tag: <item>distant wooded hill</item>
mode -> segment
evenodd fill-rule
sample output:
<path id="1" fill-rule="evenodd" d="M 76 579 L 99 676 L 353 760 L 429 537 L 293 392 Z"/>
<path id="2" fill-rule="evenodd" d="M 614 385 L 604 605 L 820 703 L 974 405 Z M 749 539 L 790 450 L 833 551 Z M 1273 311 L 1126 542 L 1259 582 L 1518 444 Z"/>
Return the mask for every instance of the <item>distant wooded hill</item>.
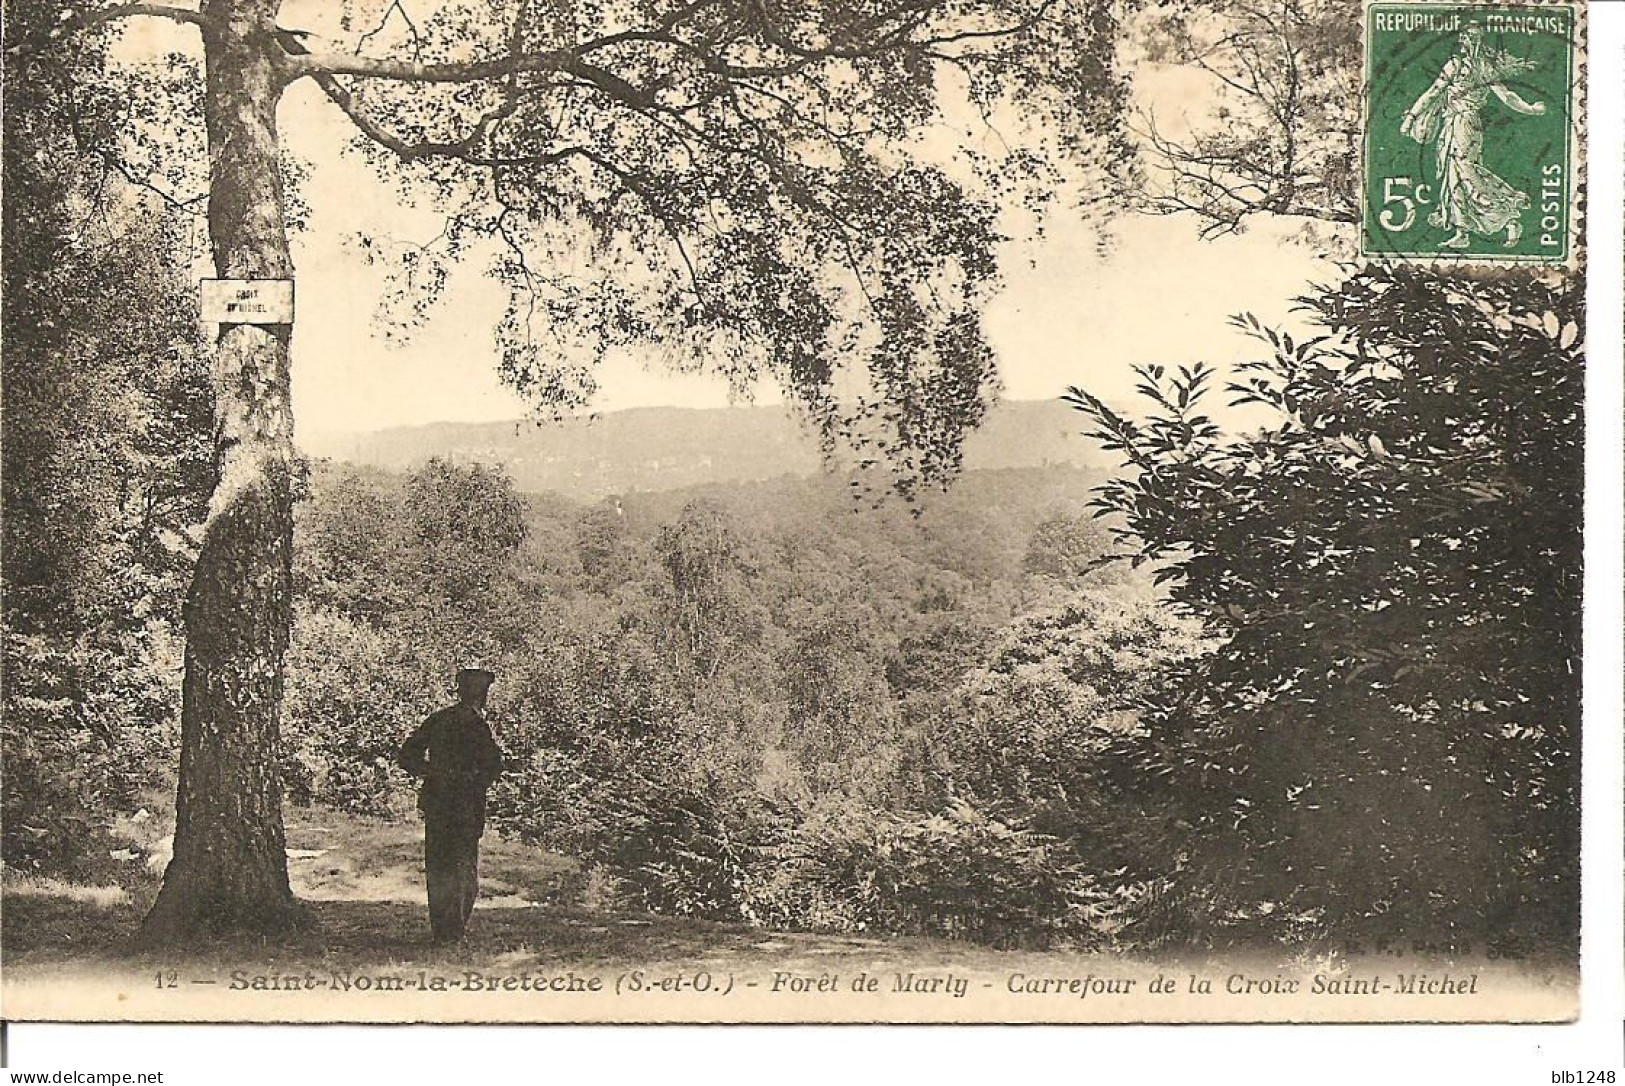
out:
<path id="1" fill-rule="evenodd" d="M 555 492 L 583 501 L 616 494 L 674 490 L 703 484 L 758 481 L 785 475 L 810 476 L 821 467 L 816 441 L 783 405 L 710 409 L 644 408 L 547 425 L 524 421 L 484 423 L 439 423 L 364 433 L 315 433 L 302 439 L 308 455 L 391 470 L 407 469 L 432 458 L 504 465 L 520 491 Z M 967 470 L 1056 466 L 1095 467 L 1109 463 L 1094 443 L 1082 436 L 1083 417 L 1060 401 L 1022 401 L 999 404 L 966 444 Z"/>

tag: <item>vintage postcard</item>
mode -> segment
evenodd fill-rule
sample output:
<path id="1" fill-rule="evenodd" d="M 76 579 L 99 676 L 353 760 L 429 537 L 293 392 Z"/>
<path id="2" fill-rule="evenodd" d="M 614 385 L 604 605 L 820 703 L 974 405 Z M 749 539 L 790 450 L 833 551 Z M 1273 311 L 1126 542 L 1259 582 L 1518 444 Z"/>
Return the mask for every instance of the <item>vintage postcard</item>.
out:
<path id="1" fill-rule="evenodd" d="M 0 1016 L 11 1021 L 456 1022 L 1570 1022 L 1579 1012 L 1586 38 L 1584 5 L 1332 0 L 861 0 L 342 0 L 6 1 L 4 54 L 4 780 Z"/>

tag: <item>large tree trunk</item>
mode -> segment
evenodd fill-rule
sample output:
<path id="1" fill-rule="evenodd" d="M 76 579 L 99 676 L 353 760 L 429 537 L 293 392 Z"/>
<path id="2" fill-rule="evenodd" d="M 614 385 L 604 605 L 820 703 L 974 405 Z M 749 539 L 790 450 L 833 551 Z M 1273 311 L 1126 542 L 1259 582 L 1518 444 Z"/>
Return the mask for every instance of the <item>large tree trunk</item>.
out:
<path id="1" fill-rule="evenodd" d="M 288 880 L 277 758 L 285 654 L 291 623 L 292 493 L 296 461 L 292 439 L 289 356 L 291 326 L 221 325 L 216 352 L 216 486 L 185 611 L 187 638 L 182 717 L 182 742 L 173 858 L 143 930 L 145 940 L 156 944 L 227 931 L 274 933 L 294 925 L 299 915 Z M 215 268 L 221 278 L 288 278 L 292 273 L 282 209 L 275 113 L 281 86 L 274 22 L 278 0 L 207 0 L 205 10 L 206 117 L 211 166 L 209 220 Z"/>

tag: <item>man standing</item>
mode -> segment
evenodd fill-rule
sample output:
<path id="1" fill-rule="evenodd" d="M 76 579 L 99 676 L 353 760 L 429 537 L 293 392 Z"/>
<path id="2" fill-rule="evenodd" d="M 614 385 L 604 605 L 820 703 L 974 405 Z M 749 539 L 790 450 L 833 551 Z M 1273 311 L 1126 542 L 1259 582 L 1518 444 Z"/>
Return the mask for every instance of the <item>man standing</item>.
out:
<path id="1" fill-rule="evenodd" d="M 482 714 L 494 673 L 482 669 L 464 668 L 457 673 L 458 703 L 433 714 L 404 741 L 399 753 L 399 764 L 409 773 L 422 779 L 419 804 L 425 823 L 425 866 L 431 927 L 436 944 L 461 940 L 478 892 L 478 846 L 484 830 L 486 791 L 503 770 L 503 756 Z"/>

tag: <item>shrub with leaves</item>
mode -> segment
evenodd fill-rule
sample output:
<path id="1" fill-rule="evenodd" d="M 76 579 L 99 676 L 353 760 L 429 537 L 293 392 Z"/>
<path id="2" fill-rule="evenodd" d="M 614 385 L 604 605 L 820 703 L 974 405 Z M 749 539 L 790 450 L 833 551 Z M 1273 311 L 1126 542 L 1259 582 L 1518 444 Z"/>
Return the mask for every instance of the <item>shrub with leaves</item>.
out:
<path id="1" fill-rule="evenodd" d="M 776 853 L 776 862 L 754 888 L 750 914 L 773 925 L 832 930 L 930 934 L 1000 945 L 1094 942 L 1107 925 L 1115 903 L 1066 843 L 1016 823 L 994 818 L 961 802 L 933 815 L 904 812 L 829 810 L 804 822 Z"/>
<path id="2" fill-rule="evenodd" d="M 634 776 L 620 793 L 608 796 L 615 832 L 597 840 L 591 854 L 615 872 L 643 909 L 668 914 L 730 920 L 751 919 L 748 897 L 770 859 L 768 851 L 782 835 L 784 824 L 777 808 L 758 795 L 731 788 L 715 778 L 677 786 Z"/>
<path id="3" fill-rule="evenodd" d="M 172 723 L 179 707 L 180 661 L 176 628 L 212 477 L 212 397 L 207 352 L 196 318 L 195 288 L 170 262 L 182 220 L 140 185 L 120 178 L 119 133 L 127 125 L 125 97 L 85 93 L 76 83 L 105 62 L 105 43 L 75 39 L 27 65 L 6 65 L 3 201 L 4 390 L 3 515 L 4 638 L 0 648 L 0 753 L 3 757 L 3 858 L 7 865 L 98 882 L 116 873 L 108 855 L 126 844 L 110 833 L 115 819 L 136 809 L 138 790 L 161 783 L 174 763 Z M 8 44 L 56 23 L 61 13 L 6 0 L 4 18 Z"/>
<path id="4" fill-rule="evenodd" d="M 1366 269 L 1301 301 L 1323 333 L 1303 341 L 1238 317 L 1270 350 L 1227 385 L 1236 402 L 1267 410 L 1274 423 L 1255 432 L 1226 436 L 1204 408 L 1216 375 L 1206 366 L 1142 369 L 1149 416 L 1131 420 L 1081 389 L 1072 398 L 1132 469 L 1102 489 L 1098 509 L 1121 519 L 1120 534 L 1145 559 L 1160 559 L 1172 596 L 1224 642 L 1217 651 L 1174 670 L 1149 700 L 1145 734 L 1123 738 L 1116 761 L 1126 787 L 1176 796 L 1182 805 L 1167 854 L 1192 858 L 1172 874 L 1202 900 L 1199 919 L 1219 927 L 1264 907 L 1278 917 L 1310 913 L 1346 935 L 1365 925 L 1466 938 L 1572 936 L 1577 923 L 1583 288 L 1518 271 L 1489 276 L 1403 267 Z"/>
<path id="5" fill-rule="evenodd" d="M 1160 840 L 1145 835 L 1148 809 L 1168 808 L 1163 797 L 1126 795 L 1112 785 L 1112 767 L 1102 763 L 1113 744 L 1140 731 L 1139 710 L 1170 666 L 1204 650 L 1199 622 L 1173 614 L 1154 592 L 1119 586 L 1073 593 L 1017 619 L 1003 631 L 982 665 L 969 672 L 951 697 L 945 700 L 923 741 L 938 769 L 939 786 L 951 797 L 965 797 L 1003 816 L 1019 819 L 1080 849 L 1102 871 L 1124 867 L 1156 873 Z"/>
<path id="6" fill-rule="evenodd" d="M 302 611 L 296 615 L 295 634 L 288 661 L 287 725 L 283 735 L 283 785 L 288 798 L 301 803 L 315 802 L 366 815 L 404 814 L 412 809 L 412 789 L 408 778 L 396 767 L 399 744 L 443 698 L 444 678 L 437 684 L 422 677 L 407 647 L 371 627 L 330 613 Z"/>

